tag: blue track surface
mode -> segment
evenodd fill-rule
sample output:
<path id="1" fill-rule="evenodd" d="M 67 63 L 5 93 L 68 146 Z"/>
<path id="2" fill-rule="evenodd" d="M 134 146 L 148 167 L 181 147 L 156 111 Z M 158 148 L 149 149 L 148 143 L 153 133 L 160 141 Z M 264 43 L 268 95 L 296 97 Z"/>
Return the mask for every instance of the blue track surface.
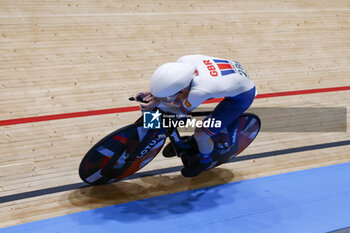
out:
<path id="1" fill-rule="evenodd" d="M 266 177 L 254 179 L 201 189 L 183 192 L 96 209 L 1 229 L 0 232 L 82 232 L 86 233 L 107 232 L 139 232 L 143 233 L 150 232 L 234 232 L 253 233 L 268 232 L 308 232 L 326 232 L 350 226 L 350 163 L 337 165 Z"/>

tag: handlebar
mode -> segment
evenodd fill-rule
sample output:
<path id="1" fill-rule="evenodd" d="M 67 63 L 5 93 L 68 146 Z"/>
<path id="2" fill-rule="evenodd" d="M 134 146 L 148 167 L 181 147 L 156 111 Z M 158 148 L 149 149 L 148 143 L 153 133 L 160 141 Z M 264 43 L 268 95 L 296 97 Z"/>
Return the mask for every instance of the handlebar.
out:
<path id="1" fill-rule="evenodd" d="M 211 111 L 204 111 L 202 112 L 193 112 L 189 115 L 194 116 L 206 116 L 210 114 L 211 113 L 213 112 Z M 129 97 L 129 101 L 136 101 L 144 103 L 148 103 L 146 101 L 145 102 L 141 96 L 136 97 L 138 98 L 133 97 Z M 152 111 L 155 111 L 159 108 L 156 108 Z M 159 109 L 162 113 L 166 113 L 164 112 L 160 109 Z M 173 113 L 169 113 L 167 114 L 171 114 Z"/>
<path id="2" fill-rule="evenodd" d="M 142 99 L 144 98 L 141 98 L 141 96 L 136 97 L 138 98 L 133 97 L 129 97 L 129 101 L 136 101 L 144 103 L 148 103 Z"/>

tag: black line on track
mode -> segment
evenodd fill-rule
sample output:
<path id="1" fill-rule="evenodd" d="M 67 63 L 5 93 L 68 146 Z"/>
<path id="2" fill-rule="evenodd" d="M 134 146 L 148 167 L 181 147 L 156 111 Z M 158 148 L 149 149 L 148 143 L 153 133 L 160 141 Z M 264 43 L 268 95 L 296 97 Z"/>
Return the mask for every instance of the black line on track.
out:
<path id="1" fill-rule="evenodd" d="M 350 145 L 350 140 L 341 141 L 321 144 L 298 147 L 285 149 L 272 151 L 253 154 L 243 156 L 239 156 L 228 162 L 228 163 L 242 161 L 250 160 L 269 157 L 282 155 L 292 153 L 302 152 L 342 146 Z M 4 203 L 29 198 L 56 193 L 66 191 L 82 188 L 91 186 L 85 183 L 82 182 L 60 186 L 37 190 L 15 194 L 0 197 L 0 203 Z M 183 167 L 181 166 L 159 169 L 143 172 L 139 172 L 123 180 L 129 180 L 139 178 L 180 171 Z"/>

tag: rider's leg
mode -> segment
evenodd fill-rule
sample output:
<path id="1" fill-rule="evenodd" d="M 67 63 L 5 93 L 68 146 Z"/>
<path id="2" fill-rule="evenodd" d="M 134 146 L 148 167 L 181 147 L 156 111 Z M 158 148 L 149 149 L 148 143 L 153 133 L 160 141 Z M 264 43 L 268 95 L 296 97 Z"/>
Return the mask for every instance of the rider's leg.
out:
<path id="1" fill-rule="evenodd" d="M 205 133 L 201 128 L 196 128 L 194 135 L 194 137 L 198 145 L 198 148 L 200 153 L 199 157 L 200 155 L 199 161 L 202 163 L 210 163 L 212 160 L 210 154 L 213 150 L 214 144 L 210 136 Z"/>
<path id="2" fill-rule="evenodd" d="M 221 121 L 221 127 L 217 128 L 214 126 L 212 127 L 202 128 L 205 133 L 209 136 L 215 135 L 225 128 L 234 121 L 248 109 L 252 103 L 255 97 L 255 88 L 250 90 L 233 97 L 227 97 L 222 101 L 218 105 L 211 114 L 207 116 L 206 120 L 212 118 L 217 121 Z"/>
<path id="3" fill-rule="evenodd" d="M 195 176 L 199 174 L 210 166 L 212 159 L 210 155 L 213 149 L 213 143 L 210 137 L 216 134 L 225 128 L 235 120 L 243 113 L 249 108 L 253 101 L 255 96 L 255 88 L 250 90 L 233 97 L 227 97 L 222 101 L 219 104 L 209 116 L 204 120 L 208 120 L 210 118 L 221 121 L 221 128 L 210 127 L 206 128 L 196 129 L 195 135 L 195 139 L 197 142 L 199 151 L 201 152 L 199 159 L 199 162 L 190 167 L 182 169 L 182 173 L 184 176 L 191 177 Z"/>

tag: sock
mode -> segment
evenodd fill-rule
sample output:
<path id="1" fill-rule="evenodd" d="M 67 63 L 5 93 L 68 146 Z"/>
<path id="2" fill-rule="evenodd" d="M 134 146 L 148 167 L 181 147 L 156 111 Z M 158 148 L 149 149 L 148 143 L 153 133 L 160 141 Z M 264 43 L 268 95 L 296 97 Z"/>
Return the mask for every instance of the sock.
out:
<path id="1" fill-rule="evenodd" d="M 205 154 L 201 153 L 200 153 L 199 157 L 200 155 L 199 162 L 202 163 L 210 163 L 212 162 L 212 158 L 210 154 L 210 153 Z"/>

